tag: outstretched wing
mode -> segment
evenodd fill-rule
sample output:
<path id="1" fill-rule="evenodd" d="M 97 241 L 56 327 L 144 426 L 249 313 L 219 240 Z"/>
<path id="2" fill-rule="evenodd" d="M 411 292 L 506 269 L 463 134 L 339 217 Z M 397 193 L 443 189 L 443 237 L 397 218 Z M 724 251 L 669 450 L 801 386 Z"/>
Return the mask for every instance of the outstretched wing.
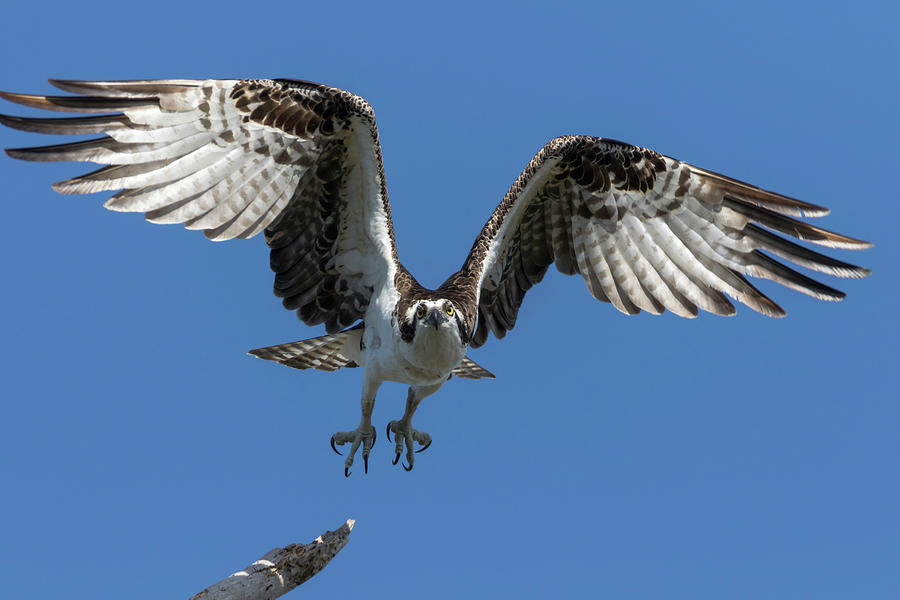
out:
<path id="1" fill-rule="evenodd" d="M 56 111 L 111 114 L 63 118 L 27 118 L 0 116 L 0 123 L 17 129 L 52 134 L 107 134 L 101 138 L 61 145 L 6 150 L 11 157 L 36 161 L 89 161 L 108 165 L 94 172 L 54 184 L 55 191 L 67 194 L 123 189 L 104 204 L 113 211 L 144 212 L 153 223 L 183 223 L 188 229 L 201 229 L 212 240 L 252 237 L 264 230 L 275 278 L 274 293 L 307 324 L 325 323 L 330 334 L 346 328 L 363 316 L 373 289 L 382 282 L 393 285 L 397 254 L 374 114 L 367 101 L 346 91 L 314 83 L 291 80 L 150 80 L 101 82 L 51 81 L 55 86 L 80 96 L 36 96 L 0 92 L 2 98 L 24 105 Z"/>
<path id="2" fill-rule="evenodd" d="M 748 282 L 744 275 L 766 278 L 823 300 L 840 300 L 844 294 L 791 269 L 761 250 L 811 269 L 839 277 L 865 277 L 870 271 L 827 257 L 778 236 L 773 231 L 824 246 L 857 249 L 871 244 L 818 228 L 791 217 L 824 216 L 829 210 L 767 191 L 639 147 L 600 138 L 573 136 L 553 139 L 532 160 L 514 184 L 478 236 L 457 280 L 476 287 L 477 327 L 470 344 L 477 347 L 485 342 L 490 330 L 500 339 L 515 325 L 518 310 L 527 291 L 543 277 L 551 262 L 564 274 L 581 274 L 591 295 L 630 315 L 645 310 L 658 315 L 667 309 L 683 317 L 696 317 L 699 308 L 722 316 L 736 313 L 726 294 L 761 313 L 779 318 L 785 311 Z"/>

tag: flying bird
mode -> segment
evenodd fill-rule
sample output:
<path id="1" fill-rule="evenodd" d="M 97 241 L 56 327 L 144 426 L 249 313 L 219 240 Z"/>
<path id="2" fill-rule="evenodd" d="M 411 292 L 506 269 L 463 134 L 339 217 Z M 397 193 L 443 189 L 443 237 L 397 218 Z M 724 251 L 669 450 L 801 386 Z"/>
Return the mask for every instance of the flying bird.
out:
<path id="1" fill-rule="evenodd" d="M 785 316 L 783 309 L 752 285 L 745 276 L 769 279 L 822 300 L 841 300 L 844 294 L 786 266 L 778 258 L 836 277 L 861 278 L 871 271 L 829 257 L 788 240 L 783 235 L 831 248 L 862 249 L 871 244 L 811 225 L 799 218 L 824 216 L 828 209 L 769 191 L 643 148 L 610 139 L 577 135 L 553 138 L 529 162 L 480 231 L 461 267 L 436 289 L 424 288 L 399 261 L 373 108 L 362 98 L 339 88 L 293 79 L 171 80 L 50 82 L 71 95 L 53 96 L 0 93 L 4 99 L 29 107 L 90 115 L 42 119 L 0 115 L 0 123 L 16 129 L 48 134 L 105 134 L 99 138 L 65 144 L 6 150 L 11 157 L 30 161 L 87 161 L 106 165 L 96 171 L 52 185 L 57 192 L 74 195 L 121 189 L 104 203 L 111 211 L 142 212 L 152 223 L 180 223 L 216 241 L 265 235 L 275 276 L 274 294 L 307 325 L 325 324 L 325 336 L 252 350 L 253 355 L 299 369 L 364 368 L 359 427 L 332 435 L 331 448 L 351 444 L 343 468 L 347 477 L 360 446 L 366 472 L 376 433 L 371 418 L 378 387 L 387 380 L 410 385 L 404 414 L 387 425 L 387 438 L 394 434 L 395 465 L 405 450 L 405 469 L 412 470 L 415 454 L 431 445 L 431 436 L 411 425 L 418 404 L 454 376 L 477 379 L 494 376 L 466 356 L 468 351 L 512 330 L 527 290 L 541 281 L 551 264 L 564 275 L 581 275 L 591 295 L 626 314 L 671 312 L 693 318 L 702 310 L 723 316 L 736 313 L 729 297 L 771 318 Z"/>

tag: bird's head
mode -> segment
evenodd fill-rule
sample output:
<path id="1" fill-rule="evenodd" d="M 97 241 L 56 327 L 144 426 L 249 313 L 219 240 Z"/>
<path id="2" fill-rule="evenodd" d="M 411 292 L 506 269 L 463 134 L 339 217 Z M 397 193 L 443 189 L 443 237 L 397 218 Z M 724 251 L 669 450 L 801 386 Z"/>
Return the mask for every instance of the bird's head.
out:
<path id="1" fill-rule="evenodd" d="M 418 327 L 431 328 L 438 329 L 444 327 L 449 327 L 454 325 L 454 317 L 456 310 L 451 300 L 444 299 L 439 299 L 435 300 L 422 300 L 414 304 L 409 311 L 408 318 L 414 321 Z"/>
<path id="2" fill-rule="evenodd" d="M 464 320 L 451 300 L 443 298 L 435 299 L 420 299 L 407 308 L 404 322 L 401 327 L 401 334 L 404 340 L 410 342 L 416 337 L 422 334 L 429 335 L 436 333 L 454 336 L 458 338 L 460 344 L 464 345 L 468 341 L 465 332 Z"/>

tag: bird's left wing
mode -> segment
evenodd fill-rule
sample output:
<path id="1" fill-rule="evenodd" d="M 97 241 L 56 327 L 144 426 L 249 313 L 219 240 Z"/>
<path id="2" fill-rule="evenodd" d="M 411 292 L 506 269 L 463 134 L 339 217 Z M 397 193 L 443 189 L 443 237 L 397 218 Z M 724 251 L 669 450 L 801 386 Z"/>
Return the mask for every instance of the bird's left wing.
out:
<path id="1" fill-rule="evenodd" d="M 683 317 L 697 316 L 698 308 L 721 315 L 733 315 L 735 310 L 725 294 L 768 316 L 781 317 L 785 311 L 748 282 L 744 275 L 766 278 L 820 299 L 840 300 L 844 294 L 791 269 L 760 250 L 820 272 L 840 277 L 864 277 L 868 270 L 827 257 L 780 237 L 775 232 L 825 246 L 841 248 L 865 248 L 871 244 L 818 228 L 792 217 L 827 215 L 827 209 L 779 195 L 629 144 L 599 138 L 573 136 L 554 139 L 536 155 L 510 189 L 477 238 L 461 270 L 444 285 L 469 291 L 468 298 L 478 308 L 469 312 L 477 319 L 470 345 L 482 346 L 491 331 L 500 339 L 515 325 L 518 311 L 527 290 L 541 280 L 552 262 L 562 274 L 581 274 L 591 295 L 631 315 L 644 310 L 657 314 L 669 310 Z"/>
<path id="2" fill-rule="evenodd" d="M 330 333 L 344 329 L 363 316 L 374 287 L 380 284 L 392 285 L 399 264 L 384 177 L 379 140 L 372 109 L 364 99 L 339 89 L 300 80 L 236 80 L 52 81 L 53 85 L 80 96 L 49 96 L 0 93 L 6 100 L 46 110 L 95 114 L 83 117 L 27 118 L 0 115 L 0 123 L 17 129 L 52 134 L 107 134 L 100 138 L 60 145 L 6 150 L 11 157 L 39 161 L 89 161 L 108 165 L 93 172 L 54 184 L 55 191 L 68 194 L 123 189 L 104 204 L 114 211 L 143 212 L 155 223 L 183 223 L 188 229 L 202 229 L 211 240 L 252 237 L 264 230 L 271 250 L 270 265 L 276 273 L 275 294 L 308 325 L 324 323 Z"/>

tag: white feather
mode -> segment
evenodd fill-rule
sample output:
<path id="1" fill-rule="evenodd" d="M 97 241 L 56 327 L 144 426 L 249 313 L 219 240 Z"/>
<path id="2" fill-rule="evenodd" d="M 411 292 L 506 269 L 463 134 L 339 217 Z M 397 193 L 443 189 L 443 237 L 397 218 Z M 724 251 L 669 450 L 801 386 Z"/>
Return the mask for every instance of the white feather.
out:
<path id="1" fill-rule="evenodd" d="M 244 157 L 246 161 L 239 167 L 212 187 L 184 205 L 157 217 L 147 217 L 151 222 L 160 223 L 182 223 L 198 217 L 212 210 L 220 203 L 241 187 L 252 183 L 257 174 L 265 168 L 274 166 L 274 160 L 270 157 L 257 155 L 253 157 Z"/>

